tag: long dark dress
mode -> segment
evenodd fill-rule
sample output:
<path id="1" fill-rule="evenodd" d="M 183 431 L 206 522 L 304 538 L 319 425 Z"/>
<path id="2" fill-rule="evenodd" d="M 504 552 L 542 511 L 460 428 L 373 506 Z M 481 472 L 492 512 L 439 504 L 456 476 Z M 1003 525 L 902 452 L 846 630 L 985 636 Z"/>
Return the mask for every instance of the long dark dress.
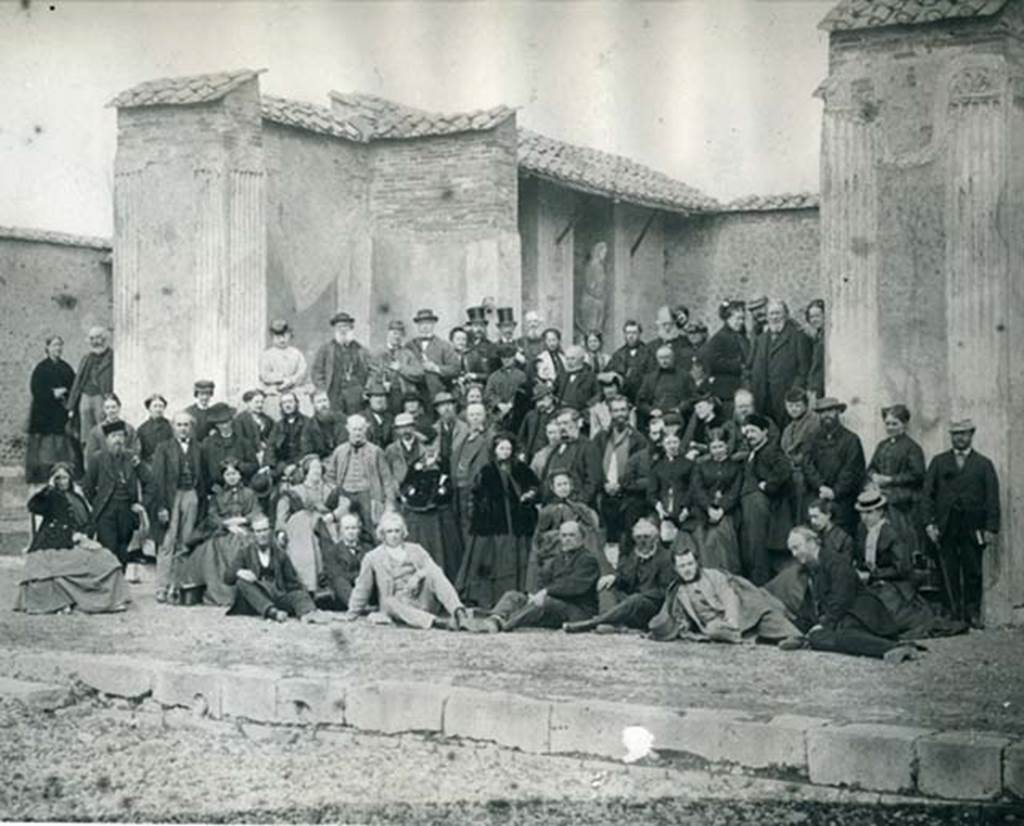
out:
<path id="1" fill-rule="evenodd" d="M 400 488 L 400 496 L 408 530 L 408 540 L 424 547 L 437 564 L 441 567 L 449 581 L 454 581 L 458 574 L 463 554 L 461 534 L 453 506 L 453 484 L 444 461 L 428 464 L 422 459 L 413 464 L 408 470 Z"/>
<path id="2" fill-rule="evenodd" d="M 492 462 L 482 467 L 475 481 L 471 495 L 470 545 L 459 572 L 457 587 L 465 602 L 490 610 L 505 591 L 524 591 L 531 541 L 537 522 L 535 503 L 539 494 L 540 482 L 529 467 L 516 460 L 506 464 Z"/>
<path id="3" fill-rule="evenodd" d="M 30 380 L 31 403 L 28 426 L 28 441 L 26 453 L 26 481 L 32 484 L 47 481 L 52 466 L 57 462 L 66 462 L 74 466 L 75 455 L 71 439 L 67 433 L 68 413 L 64 405 L 65 396 L 59 399 L 54 396 L 54 389 L 63 388 L 70 392 L 75 376 L 74 371 L 68 363 L 61 359 L 44 358 L 33 370 Z"/>
<path id="4" fill-rule="evenodd" d="M 130 600 L 130 593 L 124 578 L 120 562 L 114 554 L 90 538 L 75 538 L 76 534 L 90 536 L 93 532 L 92 514 L 85 497 L 75 490 L 63 492 L 47 486 L 32 496 L 28 503 L 29 512 L 44 518 L 26 555 L 14 610 L 33 614 L 52 613 L 71 607 L 87 613 L 123 611 Z"/>
<path id="5" fill-rule="evenodd" d="M 186 586 L 204 585 L 203 599 L 206 604 L 230 606 L 235 600 L 235 587 L 225 583 L 225 575 L 234 562 L 237 555 L 252 541 L 251 532 L 236 533 L 229 531 L 225 521 L 242 516 L 251 519 L 260 512 L 256 496 L 250 489 L 240 486 L 218 490 L 210 500 L 206 521 L 189 543 L 198 542 L 185 560 L 183 580 Z"/>
<path id="6" fill-rule="evenodd" d="M 736 527 L 736 519 L 743 474 L 743 466 L 727 458 L 723 461 L 705 461 L 697 464 L 692 475 L 690 498 L 701 525 L 696 532 L 701 566 L 738 574 L 742 571 L 742 559 Z M 724 510 L 724 516 L 716 523 L 711 522 L 707 512 L 712 506 Z"/>
<path id="7" fill-rule="evenodd" d="M 140 457 L 143 462 L 149 463 L 158 445 L 162 442 L 174 438 L 173 428 L 169 420 L 164 417 L 158 418 L 149 418 L 137 428 L 137 434 L 140 446 Z"/>
<path id="8" fill-rule="evenodd" d="M 925 461 L 922 448 L 905 433 L 898 436 L 884 439 L 877 446 L 867 469 L 868 473 L 876 473 L 892 477 L 892 482 L 880 487 L 888 501 L 889 521 L 909 548 L 911 556 L 921 548 L 919 509 L 925 474 Z"/>

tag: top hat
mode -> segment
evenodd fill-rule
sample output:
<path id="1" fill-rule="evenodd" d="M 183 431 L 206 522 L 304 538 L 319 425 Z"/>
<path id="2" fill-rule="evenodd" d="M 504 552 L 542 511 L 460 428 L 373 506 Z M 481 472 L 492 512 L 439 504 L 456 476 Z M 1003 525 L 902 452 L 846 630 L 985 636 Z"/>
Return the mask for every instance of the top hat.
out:
<path id="1" fill-rule="evenodd" d="M 859 512 L 865 512 L 872 511 L 883 508 L 887 505 L 887 499 L 882 493 L 876 490 L 865 490 L 859 494 L 854 507 Z"/>
<path id="2" fill-rule="evenodd" d="M 290 327 L 286 321 L 281 319 L 275 319 L 270 324 L 269 328 L 271 333 L 277 335 L 282 335 L 290 332 Z"/>
<path id="3" fill-rule="evenodd" d="M 510 307 L 499 307 L 497 310 L 497 322 L 498 326 L 507 325 L 517 325 L 514 316 L 514 309 Z"/>
<path id="4" fill-rule="evenodd" d="M 482 322 L 486 323 L 486 308 L 482 306 L 467 307 L 467 317 L 468 323 Z"/>
<path id="5" fill-rule="evenodd" d="M 344 311 L 337 311 L 330 319 L 330 324 L 333 326 L 341 323 L 354 324 L 354 319 L 350 314 Z"/>
<path id="6" fill-rule="evenodd" d="M 416 313 L 413 319 L 414 323 L 427 322 L 437 322 L 439 319 L 435 312 L 431 309 L 419 309 Z"/>
<path id="7" fill-rule="evenodd" d="M 847 405 L 834 397 L 827 396 L 817 400 L 814 408 L 816 412 L 822 412 L 827 410 L 838 409 L 840 413 L 845 411 L 847 409 Z"/>

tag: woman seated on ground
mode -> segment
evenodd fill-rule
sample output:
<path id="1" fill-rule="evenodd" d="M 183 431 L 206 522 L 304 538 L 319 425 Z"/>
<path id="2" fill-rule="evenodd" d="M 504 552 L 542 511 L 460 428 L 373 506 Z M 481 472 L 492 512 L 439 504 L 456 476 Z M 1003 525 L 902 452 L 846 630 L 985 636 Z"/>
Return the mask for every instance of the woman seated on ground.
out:
<path id="1" fill-rule="evenodd" d="M 14 609 L 32 614 L 53 613 L 68 613 L 76 608 L 85 613 L 124 611 L 131 597 L 117 556 L 90 538 L 94 531 L 90 507 L 84 496 L 72 483 L 72 467 L 62 462 L 54 465 L 48 483 L 30 498 L 28 511 L 43 518 L 27 553 Z"/>
<path id="2" fill-rule="evenodd" d="M 225 584 L 224 577 L 238 553 L 251 539 L 251 523 L 261 513 L 255 493 L 243 485 L 239 462 L 231 456 L 221 462 L 221 482 L 210 499 L 206 519 L 189 540 L 192 549 L 184 563 L 183 590 L 202 588 L 202 600 L 208 604 L 230 606 L 235 599 L 235 587 Z"/>
<path id="3" fill-rule="evenodd" d="M 593 509 L 576 499 L 573 478 L 569 472 L 558 471 L 552 476 L 550 482 L 552 501 L 540 509 L 527 566 L 525 590 L 530 593 L 538 589 L 537 581 L 540 569 L 560 553 L 559 529 L 565 522 L 576 522 L 583 533 L 585 545 L 599 562 L 603 575 L 612 571 L 603 553 L 603 537 L 599 535 L 599 518 Z"/>
<path id="4" fill-rule="evenodd" d="M 282 485 L 276 512 L 276 526 L 287 534 L 288 554 L 302 583 L 308 591 L 315 592 L 323 567 L 319 536 L 325 526 L 334 540 L 338 539 L 337 528 L 339 517 L 350 509 L 348 499 L 340 496 L 338 488 L 325 480 L 322 461 L 315 453 L 302 458 L 297 476 Z"/>
<path id="5" fill-rule="evenodd" d="M 438 627 L 458 631 L 466 611 L 454 588 L 441 569 L 421 545 L 409 541 L 406 523 L 400 514 L 389 510 L 382 517 L 376 530 L 380 544 L 363 558 L 359 574 L 349 599 L 346 619 L 353 619 L 368 612 L 371 595 L 376 590 L 380 606 L 369 615 L 372 621 L 382 624 L 398 623 L 418 628 Z M 440 616 L 442 610 L 447 612 L 447 617 Z"/>
<path id="6" fill-rule="evenodd" d="M 690 497 L 699 522 L 695 532 L 699 549 L 699 561 L 702 567 L 715 569 L 737 574 L 741 572 L 741 556 L 735 520 L 738 511 L 743 467 L 730 459 L 731 450 L 725 431 L 715 427 L 708 434 L 710 461 L 699 462 L 692 473 Z"/>

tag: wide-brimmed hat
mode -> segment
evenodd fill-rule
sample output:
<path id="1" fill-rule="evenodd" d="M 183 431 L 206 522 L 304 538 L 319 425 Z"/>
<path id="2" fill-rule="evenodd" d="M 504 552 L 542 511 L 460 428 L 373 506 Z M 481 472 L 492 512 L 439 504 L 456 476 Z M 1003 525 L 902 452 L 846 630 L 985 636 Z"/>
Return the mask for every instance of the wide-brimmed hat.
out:
<path id="1" fill-rule="evenodd" d="M 414 323 L 427 322 L 437 322 L 439 319 L 435 312 L 431 309 L 419 309 L 416 313 L 413 319 Z"/>
<path id="2" fill-rule="evenodd" d="M 974 432 L 976 428 L 971 418 L 963 418 L 956 420 L 952 420 L 949 425 L 948 429 L 950 433 L 965 432 Z"/>
<path id="3" fill-rule="evenodd" d="M 839 401 L 836 397 L 826 396 L 816 401 L 814 408 L 816 412 L 821 412 L 834 409 L 838 409 L 840 413 L 844 412 L 847 408 L 846 403 Z"/>
<path id="4" fill-rule="evenodd" d="M 864 491 L 858 495 L 855 505 L 855 509 L 859 512 L 867 512 L 881 509 L 887 505 L 887 498 L 880 491 L 871 489 Z"/>
<path id="5" fill-rule="evenodd" d="M 290 332 L 290 327 L 286 320 L 280 319 L 275 319 L 270 323 L 269 328 L 271 333 L 277 335 L 282 335 Z"/>
<path id="6" fill-rule="evenodd" d="M 330 324 L 334 326 L 341 323 L 354 324 L 354 318 L 348 313 L 344 311 L 339 311 L 330 317 Z"/>
<path id="7" fill-rule="evenodd" d="M 411 427 L 415 426 L 416 421 L 414 416 L 412 414 L 403 412 L 398 414 L 394 419 L 393 423 L 395 428 L 406 427 Z"/>
<path id="8" fill-rule="evenodd" d="M 214 425 L 228 422 L 232 420 L 236 413 L 235 409 L 228 404 L 223 402 L 218 402 L 209 408 L 207 414 L 207 422 Z"/>

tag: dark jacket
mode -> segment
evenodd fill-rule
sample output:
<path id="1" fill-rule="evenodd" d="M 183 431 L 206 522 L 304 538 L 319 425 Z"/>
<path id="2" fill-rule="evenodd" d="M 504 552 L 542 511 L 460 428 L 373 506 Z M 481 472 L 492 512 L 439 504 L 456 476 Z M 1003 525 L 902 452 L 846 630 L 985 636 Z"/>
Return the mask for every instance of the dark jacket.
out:
<path id="1" fill-rule="evenodd" d="M 627 595 L 642 595 L 661 604 L 668 589 L 676 578 L 674 569 L 672 551 L 660 546 L 650 558 L 642 559 L 634 552 L 621 558 L 615 573 L 614 588 Z"/>
<path id="2" fill-rule="evenodd" d="M 251 443 L 237 432 L 233 432 L 230 438 L 225 439 L 218 431 L 213 430 L 201 444 L 202 470 L 204 489 L 208 495 L 221 481 L 221 463 L 227 458 L 232 457 L 238 461 L 243 482 L 248 482 L 259 467 L 255 449 Z"/>
<path id="3" fill-rule="evenodd" d="M 701 519 L 706 521 L 708 508 L 720 507 L 727 515 L 735 510 L 739 503 L 741 486 L 743 481 L 743 466 L 730 459 L 720 462 L 711 460 L 697 463 L 694 469 L 691 480 L 691 504 Z"/>
<path id="4" fill-rule="evenodd" d="M 113 391 L 114 359 L 113 351 L 109 347 L 101 353 L 88 352 L 82 359 L 66 400 L 66 408 L 73 416 L 77 410 L 86 381 L 91 380 L 99 387 L 99 396 Z"/>
<path id="5" fill-rule="evenodd" d="M 950 450 L 934 457 L 929 466 L 925 478 L 923 507 L 926 524 L 935 524 L 942 533 L 946 532 L 952 516 L 956 513 L 964 530 L 998 532 L 1000 527 L 1000 509 L 999 484 L 995 469 L 990 460 L 972 449 L 966 458 L 962 470 L 957 467 L 954 451 Z"/>
<path id="6" fill-rule="evenodd" d="M 553 597 L 581 608 L 590 616 L 596 614 L 598 607 L 596 585 L 600 575 L 599 565 L 595 557 L 583 546 L 572 552 L 561 551 L 541 567 L 538 580 L 541 589 L 545 589 L 548 596 Z"/>
<path id="7" fill-rule="evenodd" d="M 638 341 L 636 347 L 630 347 L 625 344 L 613 353 L 609 362 L 607 370 L 620 374 L 623 378 L 623 392 L 631 401 L 635 402 L 643 377 L 653 369 L 655 365 L 653 356 L 648 347 L 642 342 Z"/>
<path id="8" fill-rule="evenodd" d="M 744 473 L 741 488 L 741 496 L 745 496 L 759 489 L 759 482 L 766 482 L 764 492 L 769 499 L 776 500 L 784 499 L 789 493 L 791 478 L 791 463 L 776 442 L 769 440 L 752 455 L 748 454 L 743 463 Z"/>
<path id="9" fill-rule="evenodd" d="M 369 424 L 367 439 L 382 448 L 390 444 L 394 437 L 393 420 L 393 415 L 386 411 L 378 413 L 371 410 L 367 407 L 361 413 Z"/>
<path id="10" fill-rule="evenodd" d="M 165 418 L 154 419 L 148 418 L 138 428 L 136 432 L 138 437 L 140 448 L 140 457 L 144 462 L 151 463 L 152 459 L 159 444 L 163 442 L 174 438 L 174 431 L 170 422 Z"/>
<path id="11" fill-rule="evenodd" d="M 808 445 L 803 464 L 803 471 L 809 491 L 815 495 L 821 486 L 827 486 L 833 489 L 840 523 L 853 526 L 856 522 L 853 504 L 863 487 L 865 476 L 865 461 L 863 447 L 858 436 L 840 424 L 833 432 L 822 426 Z"/>
<path id="12" fill-rule="evenodd" d="M 594 371 L 585 364 L 579 371 L 573 372 L 567 371 L 559 376 L 555 385 L 554 394 L 558 400 L 556 407 L 571 407 L 579 411 L 584 411 L 599 395 L 599 389 Z"/>
<path id="13" fill-rule="evenodd" d="M 528 461 L 532 459 L 538 450 L 547 445 L 546 426 L 558 413 L 557 407 L 553 407 L 550 411 L 545 412 L 535 408 L 528 411 L 525 415 L 519 429 L 518 442 Z"/>
<path id="14" fill-rule="evenodd" d="M 270 557 L 268 578 L 261 581 L 265 586 L 280 593 L 305 590 L 287 553 L 276 545 L 276 541 L 272 540 Z M 238 571 L 246 569 L 259 576 L 260 569 L 257 543 L 253 540 L 240 549 L 224 574 L 224 583 L 232 586 L 238 583 Z M 229 613 L 235 613 L 234 607 Z"/>
<path id="15" fill-rule="evenodd" d="M 895 637 L 898 632 L 893 617 L 882 602 L 865 588 L 857 574 L 852 559 L 821 548 L 817 564 L 808 567 L 809 580 L 804 602 L 798 615 L 796 624 L 804 631 L 817 624 L 830 631 L 850 625 L 861 626 L 869 632 L 881 637 Z"/>
<path id="16" fill-rule="evenodd" d="M 314 454 L 323 459 L 328 458 L 338 445 L 348 440 L 348 433 L 344 417 L 332 414 L 324 421 L 315 415 L 305 420 L 300 437 L 300 451 L 303 456 Z"/>
<path id="17" fill-rule="evenodd" d="M 822 547 L 829 549 L 833 553 L 840 554 L 850 558 L 855 558 L 855 548 L 854 541 L 845 530 L 837 525 L 833 524 L 828 531 L 820 535 Z"/>
<path id="18" fill-rule="evenodd" d="M 152 480 L 150 498 L 154 510 L 164 509 L 171 511 L 185 455 L 177 439 L 172 439 L 159 444 L 154 452 L 151 472 Z M 202 485 L 201 452 L 198 444 L 195 439 L 191 439 L 188 454 L 195 489 L 201 498 L 205 496 L 205 490 Z"/>
<path id="19" fill-rule="evenodd" d="M 409 467 L 399 487 L 399 497 L 405 510 L 418 513 L 435 512 L 438 508 L 450 506 L 453 500 L 454 488 L 445 459 L 429 466 L 421 459 Z"/>
<path id="20" fill-rule="evenodd" d="M 283 418 L 275 423 L 270 433 L 267 450 L 264 460 L 264 464 L 272 468 L 278 479 L 289 464 L 298 464 L 303 455 L 301 439 L 308 417 L 298 412 L 291 422 Z"/>
<path id="21" fill-rule="evenodd" d="M 32 434 L 64 434 L 69 412 L 64 403 L 67 395 L 62 398 L 56 398 L 53 393 L 54 389 L 63 388 L 69 392 L 75 380 L 75 372 L 67 362 L 62 359 L 55 360 L 46 357 L 35 366 L 30 379 L 31 405 L 30 410 L 28 432 Z"/>
<path id="22" fill-rule="evenodd" d="M 508 485 L 497 464 L 492 461 L 482 467 L 472 488 L 470 534 L 477 536 L 497 536 L 511 534 L 518 537 L 529 537 L 533 535 L 537 522 L 537 505 L 539 490 L 539 481 L 527 465 L 514 459 L 508 465 Z"/>
<path id="23" fill-rule="evenodd" d="M 89 505 L 85 498 L 72 489 L 66 492 L 59 491 L 47 485 L 35 493 L 29 500 L 27 506 L 31 513 L 42 517 L 42 523 L 36 530 L 28 552 L 46 549 L 67 549 L 74 546 L 73 534 L 77 532 L 92 536 L 94 532 Z"/>
<path id="24" fill-rule="evenodd" d="M 774 341 L 767 329 L 755 338 L 750 359 L 750 380 L 758 409 L 773 417 L 781 427 L 785 422 L 784 396 L 795 385 L 802 385 L 806 378 L 810 363 L 810 342 L 807 336 L 792 319 L 786 321 L 783 328 Z"/>
<path id="25" fill-rule="evenodd" d="M 252 445 L 254 451 L 258 451 L 267 441 L 274 423 L 273 419 L 264 413 L 260 413 L 255 416 L 249 410 L 243 410 L 234 417 L 234 430 Z"/>
<path id="26" fill-rule="evenodd" d="M 825 395 L 825 338 L 823 330 L 809 336 L 811 352 L 805 387 L 816 394 L 819 398 Z"/>
<path id="27" fill-rule="evenodd" d="M 660 502 L 667 513 L 674 519 L 678 519 L 683 509 L 690 508 L 690 497 L 691 477 L 695 464 L 681 454 L 672 460 L 664 454 L 651 464 L 650 473 L 648 477 L 648 500 L 652 508 Z"/>
<path id="28" fill-rule="evenodd" d="M 702 348 L 702 355 L 708 375 L 714 378 L 715 392 L 722 401 L 730 406 L 736 390 L 742 385 L 744 372 L 750 357 L 750 342 L 745 333 L 733 331 L 728 325 L 724 325 L 715 332 Z"/>
<path id="29" fill-rule="evenodd" d="M 889 505 L 902 509 L 912 508 L 919 500 L 926 472 L 926 465 L 923 451 L 918 443 L 905 434 L 884 439 L 878 445 L 867 468 L 868 472 L 881 474 L 892 477 L 892 481 L 882 487 Z"/>
<path id="30" fill-rule="evenodd" d="M 552 476 L 559 471 L 567 471 L 572 475 L 578 498 L 586 504 L 593 506 L 596 496 L 603 486 L 603 472 L 601 458 L 593 442 L 581 437 L 569 442 L 563 442 L 550 455 L 543 474 L 543 481 L 546 489 Z"/>
<path id="31" fill-rule="evenodd" d="M 141 503 L 146 483 L 150 477 L 144 464 L 133 466 L 129 454 L 123 453 L 116 455 L 107 450 L 96 455 L 87 467 L 82 483 L 83 492 L 92 504 L 95 518 L 99 517 L 107 507 L 114 493 L 118 478 L 119 468 L 125 475 L 132 503 Z"/>
<path id="32" fill-rule="evenodd" d="M 913 572 L 913 565 L 910 550 L 896 530 L 886 521 L 881 527 L 876 547 L 875 567 L 871 574 L 870 581 L 895 580 L 909 579 Z M 867 530 L 864 524 L 859 525 L 855 549 L 855 566 L 861 570 L 868 570 L 866 563 L 866 546 Z"/>
<path id="33" fill-rule="evenodd" d="M 646 420 L 652 410 L 658 409 L 663 413 L 680 409 L 694 397 L 695 391 L 692 379 L 686 370 L 678 365 L 668 369 L 657 367 L 644 378 L 637 396 L 637 412 Z"/>
<path id="34" fill-rule="evenodd" d="M 648 449 L 648 439 L 635 428 L 631 426 L 627 430 L 627 455 L 631 457 L 643 450 Z M 600 431 L 592 436 L 591 440 L 603 467 L 604 456 L 612 436 L 612 429 Z M 620 477 L 624 469 L 619 467 Z"/>

